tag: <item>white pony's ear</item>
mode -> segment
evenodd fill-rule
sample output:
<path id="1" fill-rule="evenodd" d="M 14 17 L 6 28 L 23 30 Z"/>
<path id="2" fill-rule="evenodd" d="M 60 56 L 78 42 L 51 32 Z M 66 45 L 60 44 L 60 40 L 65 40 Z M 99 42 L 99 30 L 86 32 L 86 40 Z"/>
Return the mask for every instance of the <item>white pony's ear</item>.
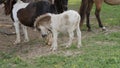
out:
<path id="1" fill-rule="evenodd" d="M 34 27 L 36 28 L 40 26 L 40 25 L 45 26 L 49 26 L 51 23 L 51 16 L 49 14 L 45 14 L 40 16 L 35 20 Z"/>

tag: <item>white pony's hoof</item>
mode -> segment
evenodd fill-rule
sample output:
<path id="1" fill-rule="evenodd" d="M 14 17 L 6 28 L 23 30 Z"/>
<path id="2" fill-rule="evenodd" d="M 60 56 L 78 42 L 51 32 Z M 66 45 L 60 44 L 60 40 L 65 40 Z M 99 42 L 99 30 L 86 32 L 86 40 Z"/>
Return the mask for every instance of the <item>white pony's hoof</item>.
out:
<path id="1" fill-rule="evenodd" d="M 57 51 L 57 47 L 52 47 L 51 46 L 50 51 L 54 52 Z"/>
<path id="2" fill-rule="evenodd" d="M 83 45 L 81 44 L 82 45 L 77 45 L 77 48 L 79 48 Z"/>
<path id="3" fill-rule="evenodd" d="M 24 42 L 29 42 L 29 39 L 25 39 Z"/>
<path id="4" fill-rule="evenodd" d="M 65 49 L 66 48 L 69 48 L 70 46 L 71 45 L 66 45 Z"/>
<path id="5" fill-rule="evenodd" d="M 20 43 L 20 40 L 16 40 L 14 43 L 14 45 L 16 45 Z"/>

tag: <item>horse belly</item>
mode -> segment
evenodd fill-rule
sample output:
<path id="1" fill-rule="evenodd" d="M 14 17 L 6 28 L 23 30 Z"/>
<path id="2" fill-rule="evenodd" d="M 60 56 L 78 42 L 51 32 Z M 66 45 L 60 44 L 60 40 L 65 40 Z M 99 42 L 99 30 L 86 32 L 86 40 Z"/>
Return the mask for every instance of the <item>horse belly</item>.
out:
<path id="1" fill-rule="evenodd" d="M 105 3 L 112 5 L 119 5 L 120 4 L 120 0 L 104 0 Z"/>

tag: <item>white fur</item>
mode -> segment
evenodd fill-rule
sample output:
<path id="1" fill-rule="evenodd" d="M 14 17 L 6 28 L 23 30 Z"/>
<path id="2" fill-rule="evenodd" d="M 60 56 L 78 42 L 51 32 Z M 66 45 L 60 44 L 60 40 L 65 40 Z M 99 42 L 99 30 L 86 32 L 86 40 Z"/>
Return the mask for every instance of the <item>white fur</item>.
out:
<path id="1" fill-rule="evenodd" d="M 17 34 L 16 39 L 16 40 L 14 44 L 16 44 L 20 43 L 21 39 L 20 41 L 20 33 L 19 26 L 20 22 L 17 16 L 17 12 L 21 9 L 26 7 L 29 3 L 25 3 L 20 0 L 16 1 L 18 2 L 13 6 L 12 15 L 13 13 L 14 24 L 16 32 L 16 36 Z M 22 25 L 24 36 L 25 34 L 25 42 L 28 41 L 29 41 L 29 40 L 27 32 L 26 26 Z"/>
<path id="2" fill-rule="evenodd" d="M 66 47 L 69 47 L 71 44 L 73 40 L 74 36 L 74 32 L 76 29 L 78 41 L 78 47 L 77 45 L 78 49 L 81 45 L 81 32 L 79 26 L 80 22 L 80 18 L 81 19 L 79 14 L 75 11 L 73 10 L 68 10 L 70 11 L 66 11 L 60 14 L 53 14 L 49 13 L 45 15 L 43 15 L 43 17 L 46 16 L 50 16 L 51 18 L 50 23 L 51 21 L 50 25 L 48 25 L 48 23 L 45 25 L 40 24 L 38 25 L 36 24 L 41 22 L 37 22 L 40 20 L 38 19 L 42 19 L 42 16 L 41 16 L 37 18 L 35 23 L 34 24 L 35 27 L 37 25 L 37 30 L 39 28 L 41 30 L 41 34 L 44 35 L 45 35 L 49 32 L 45 31 L 49 29 L 45 26 L 50 26 L 49 28 L 50 28 L 53 34 L 52 44 L 51 49 L 52 51 L 56 50 L 58 46 L 57 41 L 57 39 L 59 32 L 64 32 L 62 33 L 67 32 L 69 33 L 69 40 Z"/>
<path id="3" fill-rule="evenodd" d="M 51 17 L 51 24 L 53 36 L 53 40 L 51 48 L 52 50 L 56 50 L 57 48 L 57 40 L 58 32 L 68 32 L 69 34 L 69 39 L 68 43 L 66 47 L 69 47 L 71 44 L 73 40 L 74 36 L 74 30 L 76 30 L 78 38 L 78 47 L 82 46 L 81 45 L 81 32 L 79 28 L 80 19 L 81 19 L 79 14 L 75 11 L 71 10 L 67 11 L 66 11 L 58 15 L 56 15 L 52 14 Z M 68 17 L 68 19 L 64 18 L 65 15 L 69 16 Z"/>

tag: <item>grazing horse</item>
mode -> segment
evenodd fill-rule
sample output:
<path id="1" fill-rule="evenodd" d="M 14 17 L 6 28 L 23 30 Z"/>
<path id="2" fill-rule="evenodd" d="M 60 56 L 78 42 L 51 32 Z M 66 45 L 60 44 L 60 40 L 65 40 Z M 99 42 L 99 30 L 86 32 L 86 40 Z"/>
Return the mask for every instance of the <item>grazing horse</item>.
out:
<path id="1" fill-rule="evenodd" d="M 34 22 L 37 17 L 41 15 L 49 12 L 50 13 L 56 13 L 55 8 L 54 10 L 51 6 L 53 5 L 46 1 L 40 1 L 28 3 L 24 3 L 23 1 L 19 0 L 0 0 L 0 4 L 4 3 L 5 10 L 5 14 L 7 15 L 11 15 L 11 17 L 14 22 L 14 24 L 16 32 L 16 40 L 14 44 L 16 44 L 20 43 L 21 39 L 20 41 L 20 34 L 19 25 L 20 23 L 23 29 L 23 31 L 25 38 L 24 42 L 25 40 L 25 42 L 29 41 L 28 35 L 27 32 L 26 26 L 34 28 Z"/>
<path id="2" fill-rule="evenodd" d="M 95 10 L 95 14 L 100 28 L 102 28 L 102 30 L 106 30 L 106 29 L 103 25 L 100 18 L 100 13 L 103 2 L 104 2 L 110 5 L 119 5 L 120 4 L 120 0 L 82 0 L 81 5 L 79 12 L 81 16 L 81 20 L 80 24 L 81 28 L 86 14 L 87 19 L 87 23 L 86 21 L 87 24 L 86 24 L 88 28 L 88 31 L 91 31 L 90 22 L 89 23 L 90 12 L 92 8 L 94 3 L 95 3 L 96 9 Z"/>

